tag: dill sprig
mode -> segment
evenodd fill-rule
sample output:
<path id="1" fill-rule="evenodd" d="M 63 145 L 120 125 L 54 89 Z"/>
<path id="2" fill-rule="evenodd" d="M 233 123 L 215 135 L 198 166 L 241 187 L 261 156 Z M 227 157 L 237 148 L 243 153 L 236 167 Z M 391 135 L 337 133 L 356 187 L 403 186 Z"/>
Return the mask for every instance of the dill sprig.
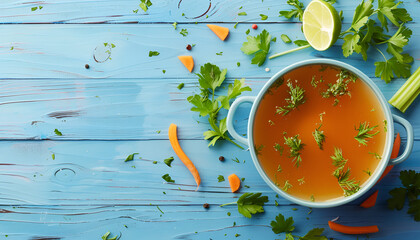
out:
<path id="1" fill-rule="evenodd" d="M 372 132 L 378 125 L 371 127 L 370 127 L 369 123 L 365 122 L 361 123 L 360 123 L 358 128 L 355 127 L 355 130 L 359 132 L 357 134 L 354 138 L 361 144 L 366 146 L 369 139 L 374 138 L 372 137 L 379 133 L 379 131 L 373 132 Z"/>
<path id="2" fill-rule="evenodd" d="M 360 187 L 360 182 L 356 181 L 354 178 L 350 180 L 350 176 L 351 172 L 349 167 L 348 166 L 346 170 L 344 170 L 346 164 L 348 160 L 344 158 L 342 154 L 342 150 L 338 148 L 335 148 L 335 153 L 330 157 L 333 161 L 333 165 L 337 167 L 335 171 L 334 169 L 333 175 L 337 178 L 339 186 L 341 187 L 344 192 L 344 196 L 349 196 L 359 191 Z"/>
<path id="3" fill-rule="evenodd" d="M 323 143 L 325 142 L 325 138 L 324 131 L 320 130 L 320 129 L 322 125 L 321 123 L 320 126 L 318 128 L 317 127 L 313 133 L 312 131 L 312 134 L 316 142 L 321 150 L 323 149 Z"/>
<path id="4" fill-rule="evenodd" d="M 289 150 L 289 154 L 290 152 L 289 158 L 293 158 L 293 160 L 291 161 L 295 162 L 294 166 L 299 167 L 302 160 L 300 155 L 300 151 L 304 149 L 303 148 L 305 144 L 302 143 L 301 139 L 299 139 L 299 134 L 298 134 L 292 137 L 286 137 L 284 136 L 285 143 L 284 144 L 288 146 L 290 148 Z"/>
<path id="5" fill-rule="evenodd" d="M 351 94 L 349 90 L 348 89 L 348 84 L 351 82 L 355 82 L 357 78 L 357 77 L 345 70 L 341 70 L 339 74 L 336 74 L 338 78 L 334 84 L 328 83 L 328 87 L 326 91 L 321 93 L 322 97 L 324 98 L 335 97 L 334 106 L 338 104 L 339 100 L 338 101 L 338 97 L 345 95 L 351 96 Z"/>
<path id="6" fill-rule="evenodd" d="M 289 182 L 289 180 L 286 180 L 284 185 L 282 189 L 285 193 L 286 192 L 292 187 L 293 187 Z"/>
<path id="7" fill-rule="evenodd" d="M 276 112 L 277 114 L 281 114 L 284 116 L 286 115 L 291 111 L 295 109 L 306 101 L 304 97 L 305 90 L 297 85 L 293 86 L 289 79 L 287 85 L 289 88 L 289 93 L 290 97 L 285 99 L 287 104 L 286 106 L 280 107 L 276 106 Z"/>

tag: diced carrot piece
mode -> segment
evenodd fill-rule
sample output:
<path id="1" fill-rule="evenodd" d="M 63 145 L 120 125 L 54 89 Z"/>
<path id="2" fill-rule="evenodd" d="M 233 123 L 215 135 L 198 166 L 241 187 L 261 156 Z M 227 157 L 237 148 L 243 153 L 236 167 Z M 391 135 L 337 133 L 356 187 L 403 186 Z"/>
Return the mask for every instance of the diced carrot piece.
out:
<path id="1" fill-rule="evenodd" d="M 184 164 L 186 166 L 193 176 L 195 180 L 197 185 L 197 190 L 200 185 L 201 181 L 201 180 L 200 176 L 196 168 L 192 162 L 184 152 L 180 146 L 177 135 L 177 125 L 173 124 L 171 124 L 168 133 L 170 142 L 172 147 L 177 155 Z"/>
<path id="2" fill-rule="evenodd" d="M 189 72 L 193 72 L 192 71 L 194 67 L 194 61 L 192 56 L 178 56 L 179 59 L 188 70 Z"/>
<path id="3" fill-rule="evenodd" d="M 361 203 L 360 206 L 364 208 L 369 208 L 375 206 L 378 194 L 378 190 L 376 190 L 373 194 L 369 196 L 366 200 Z"/>
<path id="4" fill-rule="evenodd" d="M 330 228 L 331 229 L 338 232 L 346 234 L 364 234 L 375 233 L 379 231 L 378 227 L 377 225 L 369 226 L 361 226 L 357 227 L 351 226 L 342 225 L 332 221 L 328 221 L 328 224 Z"/>
<path id="5" fill-rule="evenodd" d="M 223 42 L 225 40 L 229 33 L 229 28 L 223 27 L 216 25 L 211 24 L 207 24 L 207 27 L 211 29 Z"/>
<path id="6" fill-rule="evenodd" d="M 228 176 L 228 180 L 230 185 L 231 191 L 234 192 L 238 191 L 238 188 L 239 190 L 241 184 L 241 180 L 239 178 L 236 174 L 232 174 Z"/>

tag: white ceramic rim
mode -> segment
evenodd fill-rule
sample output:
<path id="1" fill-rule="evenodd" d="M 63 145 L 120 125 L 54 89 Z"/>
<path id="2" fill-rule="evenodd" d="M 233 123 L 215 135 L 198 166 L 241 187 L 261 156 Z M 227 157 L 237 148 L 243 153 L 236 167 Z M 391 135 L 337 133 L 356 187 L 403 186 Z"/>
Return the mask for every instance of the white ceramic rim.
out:
<path id="1" fill-rule="evenodd" d="M 317 208 L 327 208 L 342 205 L 352 201 L 358 198 L 364 194 L 372 187 L 373 187 L 380 177 L 388 164 L 392 150 L 394 131 L 394 122 L 388 103 L 379 89 L 373 81 L 369 77 L 359 70 L 348 64 L 332 59 L 311 59 L 295 63 L 283 69 L 274 75 L 263 87 L 258 94 L 251 108 L 250 117 L 248 123 L 248 138 L 251 156 L 257 170 L 264 180 L 273 190 L 284 198 L 300 205 Z M 283 191 L 273 183 L 262 168 L 256 155 L 253 138 L 253 126 L 257 109 L 263 96 L 271 86 L 278 78 L 291 71 L 304 66 L 311 65 L 333 65 L 347 70 L 357 76 L 370 87 L 375 94 L 380 103 L 386 119 L 387 121 L 387 130 L 384 151 L 381 161 L 368 181 L 363 184 L 358 192 L 350 196 L 330 200 L 321 202 L 313 202 L 294 197 Z"/>

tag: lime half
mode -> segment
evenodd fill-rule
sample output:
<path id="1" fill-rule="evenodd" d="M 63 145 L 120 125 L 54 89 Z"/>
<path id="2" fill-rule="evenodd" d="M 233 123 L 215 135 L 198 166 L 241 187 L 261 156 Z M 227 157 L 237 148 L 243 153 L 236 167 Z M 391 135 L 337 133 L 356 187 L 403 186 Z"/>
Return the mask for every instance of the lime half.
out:
<path id="1" fill-rule="evenodd" d="M 319 51 L 323 51 L 327 49 L 336 42 L 341 30 L 341 23 L 340 18 L 336 10 L 331 4 L 326 2 L 322 0 L 314 0 L 309 3 L 303 14 L 303 32 L 306 39 L 313 48 Z"/>

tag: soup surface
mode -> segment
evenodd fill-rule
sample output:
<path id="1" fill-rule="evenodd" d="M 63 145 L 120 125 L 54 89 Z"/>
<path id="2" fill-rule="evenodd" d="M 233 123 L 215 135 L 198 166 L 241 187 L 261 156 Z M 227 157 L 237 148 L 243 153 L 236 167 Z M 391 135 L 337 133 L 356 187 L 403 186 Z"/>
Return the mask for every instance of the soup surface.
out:
<path id="1" fill-rule="evenodd" d="M 272 85 L 260 102 L 253 125 L 254 149 L 263 169 L 271 180 L 284 191 L 293 196 L 304 200 L 320 202 L 352 195 L 360 189 L 376 169 L 383 155 L 386 138 L 386 119 L 379 101 L 372 90 L 360 79 L 348 72 L 333 66 L 325 65 L 310 65 L 290 71 Z"/>

